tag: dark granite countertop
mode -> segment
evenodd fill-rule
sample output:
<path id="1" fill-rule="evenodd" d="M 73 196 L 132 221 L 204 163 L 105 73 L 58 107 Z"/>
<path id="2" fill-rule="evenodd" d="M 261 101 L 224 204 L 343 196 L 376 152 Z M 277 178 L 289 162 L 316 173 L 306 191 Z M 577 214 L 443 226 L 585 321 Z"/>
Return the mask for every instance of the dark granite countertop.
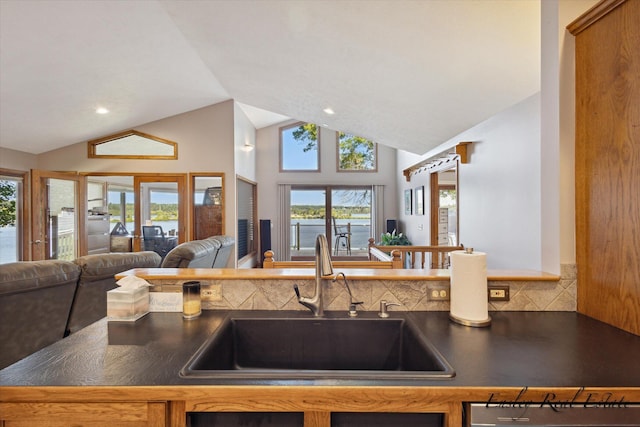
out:
<path id="1" fill-rule="evenodd" d="M 320 380 L 249 380 L 187 379 L 179 376 L 179 371 L 198 348 L 220 325 L 227 316 L 272 316 L 311 317 L 307 312 L 211 311 L 194 320 L 184 321 L 180 313 L 150 313 L 134 323 L 108 322 L 104 319 L 0 371 L 0 386 L 162 386 L 185 385 L 384 385 L 474 387 L 640 387 L 640 337 L 636 336 L 582 315 L 571 312 L 491 312 L 492 324 L 485 328 L 471 328 L 452 323 L 447 312 L 391 312 L 392 317 L 410 316 L 457 372 L 454 378 L 439 380 L 393 380 L 373 381 L 324 379 Z M 327 315 L 346 317 L 346 313 L 333 312 Z M 375 317 L 375 312 L 364 312 L 360 316 Z"/>

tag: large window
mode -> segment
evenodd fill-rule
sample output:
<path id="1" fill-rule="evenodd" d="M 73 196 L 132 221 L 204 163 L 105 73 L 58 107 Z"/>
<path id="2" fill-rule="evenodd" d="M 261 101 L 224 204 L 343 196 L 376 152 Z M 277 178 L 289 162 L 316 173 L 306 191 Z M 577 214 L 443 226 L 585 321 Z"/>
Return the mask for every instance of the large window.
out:
<path id="1" fill-rule="evenodd" d="M 342 132 L 338 132 L 337 140 L 338 166 L 338 171 L 366 171 L 375 172 L 377 169 L 377 146 L 374 142 L 361 137 Z"/>
<path id="2" fill-rule="evenodd" d="M 313 256 L 316 236 L 320 234 L 325 234 L 331 243 L 333 256 L 358 256 L 362 257 L 367 256 L 368 240 L 372 235 L 372 186 L 292 186 L 290 193 L 290 217 L 291 255 L 293 259 L 301 259 Z"/>
<path id="3" fill-rule="evenodd" d="M 296 124 L 284 127 L 280 129 L 280 170 L 284 172 L 289 171 L 311 171 L 316 172 L 320 170 L 319 151 L 318 128 L 315 124 L 305 123 L 296 123 Z"/>

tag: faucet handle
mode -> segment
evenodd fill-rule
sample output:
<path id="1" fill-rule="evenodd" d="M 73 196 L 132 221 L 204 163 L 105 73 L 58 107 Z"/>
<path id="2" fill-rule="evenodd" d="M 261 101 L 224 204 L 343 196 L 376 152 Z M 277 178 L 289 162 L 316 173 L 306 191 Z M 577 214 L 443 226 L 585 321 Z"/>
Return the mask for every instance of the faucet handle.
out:
<path id="1" fill-rule="evenodd" d="M 381 300 L 380 303 L 380 311 L 377 315 L 382 318 L 386 318 L 389 317 L 389 312 L 388 314 L 387 308 L 391 306 L 398 306 L 402 305 L 398 303 L 388 302 L 385 300 Z"/>

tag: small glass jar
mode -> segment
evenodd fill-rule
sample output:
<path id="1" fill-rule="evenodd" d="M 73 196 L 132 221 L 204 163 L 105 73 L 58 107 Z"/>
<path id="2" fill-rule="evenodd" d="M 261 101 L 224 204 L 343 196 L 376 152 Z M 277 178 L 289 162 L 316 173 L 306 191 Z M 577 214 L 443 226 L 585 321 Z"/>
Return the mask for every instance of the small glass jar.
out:
<path id="1" fill-rule="evenodd" d="M 191 319 L 196 317 L 201 314 L 201 285 L 199 281 L 191 281 L 183 283 L 183 317 L 186 319 Z"/>

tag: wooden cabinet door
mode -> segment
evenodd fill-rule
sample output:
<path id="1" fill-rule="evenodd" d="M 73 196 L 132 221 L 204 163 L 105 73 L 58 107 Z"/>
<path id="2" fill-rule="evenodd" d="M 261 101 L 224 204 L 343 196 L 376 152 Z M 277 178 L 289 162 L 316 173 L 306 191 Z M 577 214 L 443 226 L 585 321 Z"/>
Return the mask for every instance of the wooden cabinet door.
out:
<path id="1" fill-rule="evenodd" d="M 600 3 L 568 27 L 576 37 L 576 255 L 578 278 L 577 311 L 640 336 L 640 235 L 637 228 L 640 223 L 640 128 L 638 122 L 640 115 L 640 56 L 637 51 L 640 44 L 640 1 L 632 0 L 622 2 L 613 0 Z"/>
<path id="2" fill-rule="evenodd" d="M 36 425 L 40 427 L 100 427 L 166 427 L 166 419 L 167 407 L 166 402 L 106 402 L 84 403 L 39 403 L 0 403 L 0 424 L 4 427 L 31 427 Z"/>

